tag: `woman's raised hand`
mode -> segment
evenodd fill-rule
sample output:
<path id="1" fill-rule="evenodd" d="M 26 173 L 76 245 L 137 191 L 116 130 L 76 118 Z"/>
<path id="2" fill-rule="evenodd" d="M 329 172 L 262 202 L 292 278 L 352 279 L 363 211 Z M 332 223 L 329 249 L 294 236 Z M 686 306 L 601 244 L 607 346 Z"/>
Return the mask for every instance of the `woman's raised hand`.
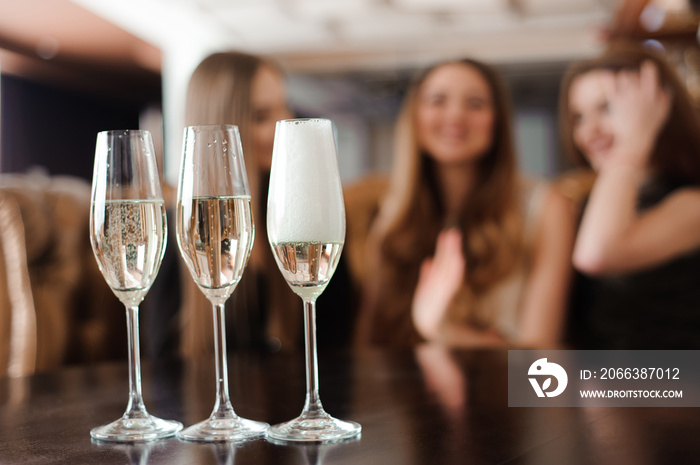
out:
<path id="1" fill-rule="evenodd" d="M 614 133 L 614 145 L 612 155 L 602 168 L 611 165 L 623 164 L 641 168 L 645 167 L 656 142 L 658 134 L 669 114 L 671 103 L 671 93 L 660 85 L 658 70 L 652 62 L 646 61 L 641 66 L 639 71 L 621 71 L 616 73 L 610 72 L 604 77 L 604 90 L 606 94 L 610 119 Z"/>
<path id="2" fill-rule="evenodd" d="M 426 259 L 422 264 L 417 285 L 412 304 L 412 313 L 414 325 L 421 336 L 427 340 L 435 340 L 439 338 L 441 326 L 443 325 L 449 304 L 464 281 L 466 269 L 465 259 L 462 250 L 462 235 L 459 230 L 453 228 L 441 232 L 438 237 L 434 257 Z"/>

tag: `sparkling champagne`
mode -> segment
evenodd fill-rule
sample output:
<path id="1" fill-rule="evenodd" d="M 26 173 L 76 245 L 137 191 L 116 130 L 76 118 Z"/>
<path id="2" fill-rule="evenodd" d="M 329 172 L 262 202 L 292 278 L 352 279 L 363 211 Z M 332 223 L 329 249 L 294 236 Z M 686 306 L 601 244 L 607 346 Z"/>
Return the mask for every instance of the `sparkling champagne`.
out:
<path id="1" fill-rule="evenodd" d="M 343 243 L 337 242 L 322 243 L 318 242 L 293 242 L 273 244 L 274 256 L 283 276 L 295 293 L 304 299 L 315 299 L 324 291 L 336 268 L 343 248 Z"/>
<path id="2" fill-rule="evenodd" d="M 214 303 L 224 302 L 231 294 L 240 280 L 253 246 L 254 228 L 250 196 L 223 196 L 221 197 L 194 197 L 190 203 L 178 203 L 177 234 L 178 240 L 183 257 L 196 283 L 207 297 Z"/>
<path id="3" fill-rule="evenodd" d="M 362 431 L 359 424 L 336 419 L 324 411 L 319 397 L 315 315 L 316 311 L 316 298 L 323 293 L 338 264 L 345 238 L 346 226 L 342 188 L 337 163 L 336 147 L 332 121 L 325 119 L 295 119 L 276 122 L 268 198 L 267 225 L 268 240 L 279 268 L 293 291 L 303 299 L 304 318 L 306 381 L 306 399 L 303 410 L 297 418 L 270 427 L 267 437 L 280 441 L 329 443 L 356 437 Z"/>
<path id="4" fill-rule="evenodd" d="M 98 210 L 93 216 L 92 241 L 95 254 L 99 267 L 107 282 L 119 299 L 127 306 L 137 305 L 145 296 L 157 275 L 165 249 L 167 226 L 163 201 L 125 200 L 107 200 L 102 216 Z"/>

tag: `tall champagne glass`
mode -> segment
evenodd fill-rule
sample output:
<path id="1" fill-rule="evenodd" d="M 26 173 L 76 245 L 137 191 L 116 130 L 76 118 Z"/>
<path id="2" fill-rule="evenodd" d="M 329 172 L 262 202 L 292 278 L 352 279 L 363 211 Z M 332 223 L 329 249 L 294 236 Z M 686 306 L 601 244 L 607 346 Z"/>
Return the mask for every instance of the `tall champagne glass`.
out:
<path id="1" fill-rule="evenodd" d="M 268 237 L 277 263 L 285 279 L 295 293 L 304 301 L 306 379 L 307 391 L 305 404 L 301 415 L 294 420 L 271 427 L 268 433 L 269 438 L 283 441 L 335 442 L 360 435 L 361 426 L 354 422 L 337 420 L 325 412 L 320 401 L 318 383 L 315 314 L 316 299 L 324 291 L 338 264 L 345 238 L 345 211 L 336 153 L 332 122 L 326 119 L 294 119 L 277 122 L 274 141 L 267 214 Z"/>
<path id="2" fill-rule="evenodd" d="M 204 442 L 227 441 L 241 441 L 265 436 L 269 424 L 241 418 L 235 413 L 229 398 L 225 328 L 224 304 L 239 283 L 253 247 L 254 229 L 250 195 L 238 128 L 230 125 L 188 126 L 184 132 L 183 155 L 178 190 L 177 213 L 177 239 L 181 254 L 196 284 L 212 304 L 213 311 L 216 375 L 216 401 L 213 411 L 208 419 L 181 431 L 178 435 L 181 439 Z"/>
<path id="3" fill-rule="evenodd" d="M 153 417 L 147 412 L 142 398 L 140 365 L 138 313 L 139 305 L 149 290 L 158 272 L 165 251 L 167 227 L 164 204 L 151 134 L 147 131 L 125 130 L 100 132 L 97 137 L 91 201 L 90 230 L 91 244 L 100 269 L 109 286 L 125 306 L 127 311 L 129 374 L 129 399 L 127 408 L 122 418 L 111 423 L 91 430 L 91 436 L 97 440 L 121 442 L 147 441 L 175 435 L 182 427 L 181 423 Z"/>

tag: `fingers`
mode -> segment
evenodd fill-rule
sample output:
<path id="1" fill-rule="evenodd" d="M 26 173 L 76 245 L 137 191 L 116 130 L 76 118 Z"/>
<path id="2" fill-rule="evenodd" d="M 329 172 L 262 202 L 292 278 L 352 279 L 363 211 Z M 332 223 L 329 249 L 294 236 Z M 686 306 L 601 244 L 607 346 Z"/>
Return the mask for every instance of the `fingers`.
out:
<path id="1" fill-rule="evenodd" d="M 433 268 L 433 258 L 426 258 L 422 263 L 420 267 L 419 274 L 419 283 L 424 282 L 426 277 L 430 276 Z"/>
<path id="2" fill-rule="evenodd" d="M 633 91 L 639 88 L 640 79 L 639 78 L 639 74 L 635 71 L 631 71 L 625 70 L 617 73 L 617 77 L 616 82 L 618 92 L 623 92 L 631 90 Z"/>
<path id="3" fill-rule="evenodd" d="M 654 110 L 660 124 L 665 121 L 670 111 L 672 100 L 672 95 L 670 90 L 662 85 L 658 67 L 651 60 L 646 60 L 641 64 L 639 75 L 639 85 L 641 94 L 651 99 Z"/>
<path id="4" fill-rule="evenodd" d="M 600 82 L 606 99 L 609 105 L 613 107 L 613 111 L 620 111 L 624 107 L 629 107 L 631 112 L 635 113 L 639 112 L 648 113 L 653 110 L 654 115 L 663 119 L 664 115 L 668 112 L 671 101 L 671 92 L 662 86 L 658 67 L 650 60 L 645 60 L 640 66 L 639 70 L 603 71 Z"/>
<path id="5" fill-rule="evenodd" d="M 643 95 L 654 95 L 661 89 L 658 69 L 651 60 L 646 60 L 641 65 L 639 70 L 621 70 L 616 72 L 612 71 L 603 71 L 601 82 L 604 92 L 611 100 L 617 96 L 630 92 L 635 93 L 639 92 Z"/>
<path id="6" fill-rule="evenodd" d="M 640 66 L 639 71 L 624 70 L 617 73 L 617 91 L 631 91 L 635 97 L 641 96 L 657 100 L 664 97 L 669 92 L 662 87 L 658 67 L 650 60 L 645 60 Z"/>
<path id="7" fill-rule="evenodd" d="M 440 233 L 437 240 L 436 249 L 434 258 L 437 268 L 443 270 L 447 273 L 451 273 L 458 272 L 465 267 L 465 261 L 462 249 L 462 234 L 457 228 L 451 228 Z"/>
<path id="8" fill-rule="evenodd" d="M 462 235 L 459 229 L 455 228 L 451 228 L 441 232 L 438 236 L 436 246 L 435 256 L 448 256 L 454 254 L 462 255 Z"/>
<path id="9" fill-rule="evenodd" d="M 651 60 L 645 60 L 640 67 L 639 77 L 640 87 L 641 91 L 648 95 L 653 95 L 659 98 L 667 99 L 670 97 L 671 91 L 662 84 L 658 67 Z"/>
<path id="10" fill-rule="evenodd" d="M 672 100 L 672 93 L 670 89 L 662 85 L 658 68 L 651 60 L 647 60 L 641 64 L 640 73 L 640 85 L 641 91 L 648 95 L 653 96 L 657 112 L 665 117 L 669 110 Z"/>
<path id="11" fill-rule="evenodd" d="M 658 69 L 651 61 L 647 60 L 641 64 L 639 75 L 639 79 L 641 91 L 647 93 L 647 95 L 655 95 L 659 89 L 660 91 Z"/>
<path id="12" fill-rule="evenodd" d="M 440 233 L 437 240 L 435 255 L 430 258 L 426 258 L 421 265 L 419 272 L 419 286 L 424 287 L 438 286 L 452 289 L 459 286 L 464 278 L 465 270 L 465 261 L 462 249 L 462 237 L 461 232 L 457 229 L 450 229 Z"/>

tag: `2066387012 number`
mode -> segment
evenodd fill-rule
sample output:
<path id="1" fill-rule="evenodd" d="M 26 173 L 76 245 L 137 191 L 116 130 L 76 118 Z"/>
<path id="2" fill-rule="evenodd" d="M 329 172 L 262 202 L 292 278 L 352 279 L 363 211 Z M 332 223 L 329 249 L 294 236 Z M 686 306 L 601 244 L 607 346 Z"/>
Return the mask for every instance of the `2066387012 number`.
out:
<path id="1" fill-rule="evenodd" d="M 638 368 L 602 368 L 600 379 L 620 379 L 635 380 L 639 379 L 644 380 L 661 379 L 672 380 L 676 380 L 680 379 L 679 374 L 679 368 Z"/>

